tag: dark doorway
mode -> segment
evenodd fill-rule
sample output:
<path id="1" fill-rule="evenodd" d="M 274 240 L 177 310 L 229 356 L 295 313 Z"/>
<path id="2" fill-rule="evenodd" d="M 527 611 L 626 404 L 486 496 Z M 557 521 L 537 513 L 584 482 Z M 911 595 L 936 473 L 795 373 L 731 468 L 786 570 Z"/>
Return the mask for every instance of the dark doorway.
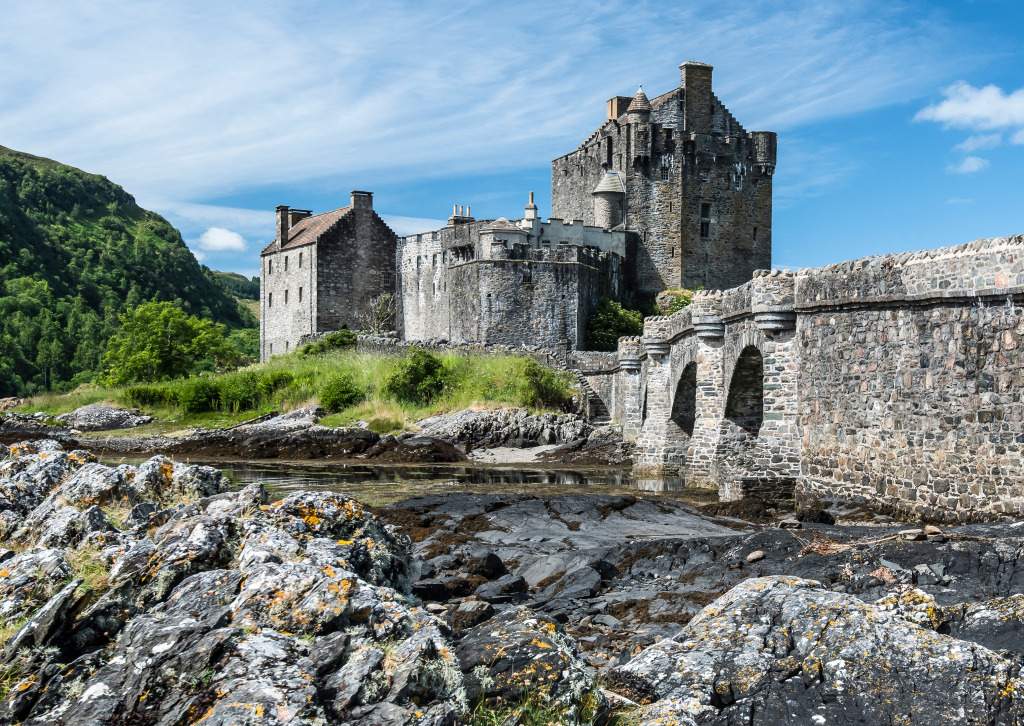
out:
<path id="1" fill-rule="evenodd" d="M 763 356 L 755 346 L 748 346 L 740 353 L 731 381 L 727 400 L 725 417 L 746 431 L 756 436 L 763 422 Z"/>

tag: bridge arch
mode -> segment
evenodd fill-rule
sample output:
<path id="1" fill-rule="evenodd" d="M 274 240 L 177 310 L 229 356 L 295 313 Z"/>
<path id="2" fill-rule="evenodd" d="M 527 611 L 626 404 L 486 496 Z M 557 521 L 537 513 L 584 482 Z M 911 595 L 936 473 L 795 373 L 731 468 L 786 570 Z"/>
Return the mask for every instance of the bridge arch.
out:
<path id="1" fill-rule="evenodd" d="M 671 418 L 689 438 L 693 436 L 697 412 L 697 362 L 690 362 L 683 368 L 675 388 L 671 413 Z"/>
<path id="2" fill-rule="evenodd" d="M 741 351 L 733 367 L 726 401 L 725 418 L 749 434 L 757 437 L 764 420 L 764 362 L 760 348 L 755 345 L 747 345 Z"/>

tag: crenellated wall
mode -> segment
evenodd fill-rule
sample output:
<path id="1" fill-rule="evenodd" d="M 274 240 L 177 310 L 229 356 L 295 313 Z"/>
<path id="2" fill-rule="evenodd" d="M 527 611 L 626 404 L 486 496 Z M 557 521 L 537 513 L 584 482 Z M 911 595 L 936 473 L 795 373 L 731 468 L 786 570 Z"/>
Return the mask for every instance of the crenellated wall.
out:
<path id="1" fill-rule="evenodd" d="M 608 359 L 585 376 L 636 445 L 635 464 L 638 471 L 680 473 L 692 484 L 715 486 L 728 498 L 751 492 L 796 490 L 799 495 L 868 500 L 932 517 L 964 519 L 998 512 L 1024 514 L 1024 236 L 1013 236 L 923 252 L 876 257 L 799 271 L 759 271 L 744 285 L 724 291 L 698 292 L 691 306 L 670 317 L 647 318 L 643 337 L 620 339 L 617 366 Z"/>

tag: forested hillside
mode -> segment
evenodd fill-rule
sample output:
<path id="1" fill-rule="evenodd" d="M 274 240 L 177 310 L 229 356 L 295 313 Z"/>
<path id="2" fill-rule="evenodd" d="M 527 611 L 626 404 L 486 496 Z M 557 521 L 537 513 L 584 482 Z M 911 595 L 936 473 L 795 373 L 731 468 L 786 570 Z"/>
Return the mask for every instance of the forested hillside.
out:
<path id="1" fill-rule="evenodd" d="M 147 300 L 172 301 L 188 313 L 226 324 L 230 328 L 252 328 L 257 322 L 218 281 L 216 274 L 198 263 L 175 228 L 158 215 L 140 208 L 130 194 L 104 177 L 0 146 L 0 396 L 21 395 L 46 388 L 62 390 L 90 380 L 100 367 L 107 342 L 120 325 L 118 314 Z"/>

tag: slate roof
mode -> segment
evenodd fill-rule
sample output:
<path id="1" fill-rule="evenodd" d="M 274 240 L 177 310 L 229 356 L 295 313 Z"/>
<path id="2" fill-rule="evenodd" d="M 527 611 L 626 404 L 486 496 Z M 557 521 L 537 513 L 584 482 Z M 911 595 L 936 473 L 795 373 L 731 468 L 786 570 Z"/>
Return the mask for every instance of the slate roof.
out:
<path id="1" fill-rule="evenodd" d="M 313 243 L 339 220 L 352 210 L 352 205 L 340 209 L 304 218 L 300 220 L 289 229 L 288 242 L 280 249 L 284 250 L 307 245 Z M 275 247 L 277 240 L 264 248 L 261 254 L 265 254 L 277 251 Z"/>
<path id="2" fill-rule="evenodd" d="M 625 189 L 619 172 L 606 172 L 597 186 L 593 191 L 594 193 L 601 192 L 608 192 L 625 193 Z"/>
<path id="3" fill-rule="evenodd" d="M 652 109 L 651 105 L 641 86 L 638 90 L 632 101 L 627 109 L 627 113 L 631 111 L 650 112 Z"/>
<path id="4" fill-rule="evenodd" d="M 483 230 L 513 230 L 525 234 L 525 231 L 518 225 L 503 217 L 501 217 L 484 227 Z"/>

